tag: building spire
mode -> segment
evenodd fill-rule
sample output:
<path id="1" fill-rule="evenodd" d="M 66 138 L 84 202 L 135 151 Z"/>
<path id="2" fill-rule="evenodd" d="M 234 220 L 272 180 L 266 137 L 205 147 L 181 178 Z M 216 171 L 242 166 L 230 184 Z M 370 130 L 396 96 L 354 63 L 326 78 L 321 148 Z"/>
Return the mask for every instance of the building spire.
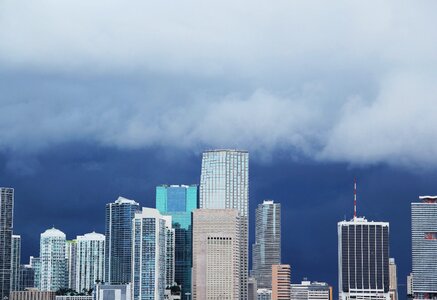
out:
<path id="1" fill-rule="evenodd" d="M 354 219 L 358 218 L 357 217 L 357 187 L 356 178 L 354 178 Z"/>

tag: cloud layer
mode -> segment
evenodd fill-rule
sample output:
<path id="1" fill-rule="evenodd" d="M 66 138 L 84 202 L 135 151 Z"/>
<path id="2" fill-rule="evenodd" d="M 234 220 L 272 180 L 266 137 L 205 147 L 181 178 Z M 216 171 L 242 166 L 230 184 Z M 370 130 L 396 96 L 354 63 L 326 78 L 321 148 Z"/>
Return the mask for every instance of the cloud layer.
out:
<path id="1" fill-rule="evenodd" d="M 138 148 L 156 146 L 199 150 L 208 147 L 242 147 L 258 153 L 272 153 L 277 149 L 289 151 L 290 155 L 328 161 L 343 161 L 355 164 L 384 163 L 413 166 L 437 166 L 437 86 L 437 36 L 435 14 L 437 3 L 430 1 L 410 2 L 386 1 L 379 3 L 340 1 L 278 1 L 273 4 L 259 1 L 216 1 L 205 3 L 201 1 L 90 1 L 76 0 L 31 2 L 19 0 L 3 1 L 0 5 L 0 149 L 17 152 L 37 152 L 59 144 L 83 141 L 121 148 Z"/>

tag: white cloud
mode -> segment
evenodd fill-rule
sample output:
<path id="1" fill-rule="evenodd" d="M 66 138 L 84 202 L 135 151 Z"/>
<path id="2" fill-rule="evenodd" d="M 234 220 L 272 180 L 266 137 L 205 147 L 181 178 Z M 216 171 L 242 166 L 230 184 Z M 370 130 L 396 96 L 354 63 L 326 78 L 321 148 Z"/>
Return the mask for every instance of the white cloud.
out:
<path id="1" fill-rule="evenodd" d="M 392 1 L 375 2 L 338 0 L 328 3 L 324 0 L 263 2 L 259 1 L 182 1 L 50 0 L 32 1 L 16 0 L 0 2 L 0 75 L 4 79 L 0 86 L 0 148 L 18 151 L 41 151 L 52 145 L 84 140 L 122 148 L 162 146 L 200 149 L 204 147 L 243 147 L 259 153 L 287 149 L 294 155 L 304 155 L 315 159 L 341 161 L 360 164 L 375 163 L 416 166 L 437 166 L 436 102 L 437 56 L 437 22 L 434 16 L 437 6 L 435 1 L 406 2 Z"/>

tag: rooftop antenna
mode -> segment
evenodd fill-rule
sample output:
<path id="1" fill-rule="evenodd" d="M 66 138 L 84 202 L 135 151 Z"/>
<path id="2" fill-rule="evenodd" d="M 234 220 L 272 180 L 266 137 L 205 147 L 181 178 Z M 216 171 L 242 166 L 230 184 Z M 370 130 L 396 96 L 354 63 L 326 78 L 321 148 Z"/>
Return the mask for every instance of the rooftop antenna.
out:
<path id="1" fill-rule="evenodd" d="M 354 219 L 358 218 L 357 217 L 357 189 L 356 178 L 354 178 Z"/>

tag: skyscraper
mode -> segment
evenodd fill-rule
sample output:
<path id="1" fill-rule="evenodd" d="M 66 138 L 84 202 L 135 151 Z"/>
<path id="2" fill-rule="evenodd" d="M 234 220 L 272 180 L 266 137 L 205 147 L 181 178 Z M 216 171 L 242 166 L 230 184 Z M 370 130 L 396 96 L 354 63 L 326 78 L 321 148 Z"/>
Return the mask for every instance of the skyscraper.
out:
<path id="1" fill-rule="evenodd" d="M 390 258 L 389 261 L 389 281 L 390 299 L 393 300 L 398 300 L 398 292 L 397 273 L 397 267 L 395 263 L 395 259 L 394 258 Z"/>
<path id="2" fill-rule="evenodd" d="M 160 214 L 158 210 L 150 208 L 143 208 L 141 212 L 136 213 L 133 220 L 133 238 L 132 276 L 133 280 L 132 284 L 133 300 L 147 300 L 164 299 L 164 293 L 166 285 L 166 257 L 167 253 L 166 248 L 166 241 L 167 231 L 171 229 L 171 216 L 164 216 Z"/>
<path id="3" fill-rule="evenodd" d="M 172 225 L 175 231 L 175 280 L 177 284 L 182 286 L 182 296 L 186 293 L 191 293 L 191 279 L 192 257 L 192 211 L 198 207 L 198 185 L 162 185 L 156 187 L 156 207 L 161 214 L 172 216 Z"/>
<path id="4" fill-rule="evenodd" d="M 256 228 L 255 237 L 255 242 L 252 248 L 253 253 L 252 260 L 253 275 L 257 282 L 258 288 L 272 288 L 272 273 L 271 266 L 281 264 L 281 219 L 280 204 L 270 200 L 266 200 L 261 204 L 259 204 L 256 210 L 256 217 L 255 224 Z"/>
<path id="5" fill-rule="evenodd" d="M 420 196 L 420 202 L 415 202 L 411 204 L 412 216 L 412 240 L 413 294 L 415 299 L 433 299 L 437 298 L 437 196 Z"/>
<path id="6" fill-rule="evenodd" d="M 386 300 L 390 300 L 389 289 L 389 223 L 368 221 L 364 218 L 355 216 L 351 221 L 342 221 L 338 223 L 338 244 L 339 298 L 341 300 L 357 299 Z"/>
<path id="7" fill-rule="evenodd" d="M 11 291 L 18 291 L 19 289 L 19 271 L 20 267 L 21 245 L 21 236 L 19 235 L 12 235 L 11 260 L 12 260 L 11 265 Z"/>
<path id="8" fill-rule="evenodd" d="M 66 248 L 67 272 L 68 288 L 75 290 L 80 292 L 81 291 L 77 289 L 76 282 L 76 271 L 77 249 L 77 241 L 75 240 L 70 240 L 66 241 Z"/>
<path id="9" fill-rule="evenodd" d="M 106 240 L 105 245 L 105 282 L 112 284 L 122 284 L 131 282 L 131 267 L 132 263 L 131 259 L 132 255 L 132 221 L 136 212 L 140 211 L 140 207 L 137 202 L 121 197 L 120 197 L 113 203 L 108 203 L 106 206 L 106 223 L 105 236 Z"/>
<path id="10" fill-rule="evenodd" d="M 64 288 L 68 286 L 67 277 L 67 266 L 65 256 L 65 251 L 66 237 L 63 232 L 53 227 L 53 228 L 47 230 L 41 234 L 40 241 L 40 291 L 56 291 L 61 288 Z"/>
<path id="11" fill-rule="evenodd" d="M 201 173 L 200 192 L 200 208 L 207 209 L 237 209 L 240 215 L 241 226 L 240 243 L 241 267 L 240 278 L 241 290 L 240 300 L 246 300 L 248 296 L 247 286 L 248 270 L 248 220 L 249 188 L 248 173 L 249 155 L 247 151 L 231 150 L 212 150 L 203 152 Z"/>
<path id="12" fill-rule="evenodd" d="M 272 300 L 289 300 L 290 298 L 291 269 L 289 264 L 281 264 L 279 265 L 272 265 L 271 269 L 272 275 Z"/>
<path id="13" fill-rule="evenodd" d="M 11 284 L 11 274 L 12 270 L 11 265 L 12 260 L 11 259 L 12 235 L 13 229 L 13 217 L 14 195 L 14 189 L 12 188 L 1 187 L 0 190 L 0 299 L 4 299 L 5 297 L 9 297 L 9 295 Z"/>
<path id="14" fill-rule="evenodd" d="M 240 299 L 241 291 L 241 275 L 242 269 L 240 249 L 241 231 L 240 232 L 241 220 L 237 209 L 198 209 L 193 212 L 193 273 L 192 300 L 211 300 L 220 299 L 235 300 Z"/>
<path id="15" fill-rule="evenodd" d="M 76 287 L 77 291 L 81 291 L 84 289 L 88 290 L 94 287 L 96 280 L 100 282 L 104 280 L 104 261 L 105 239 L 105 235 L 93 232 L 81 236 L 77 236 L 76 275 Z"/>
<path id="16" fill-rule="evenodd" d="M 31 267 L 34 271 L 34 287 L 38 289 L 40 289 L 41 283 L 41 259 L 38 257 L 36 257 L 30 256 L 30 265 Z"/>

